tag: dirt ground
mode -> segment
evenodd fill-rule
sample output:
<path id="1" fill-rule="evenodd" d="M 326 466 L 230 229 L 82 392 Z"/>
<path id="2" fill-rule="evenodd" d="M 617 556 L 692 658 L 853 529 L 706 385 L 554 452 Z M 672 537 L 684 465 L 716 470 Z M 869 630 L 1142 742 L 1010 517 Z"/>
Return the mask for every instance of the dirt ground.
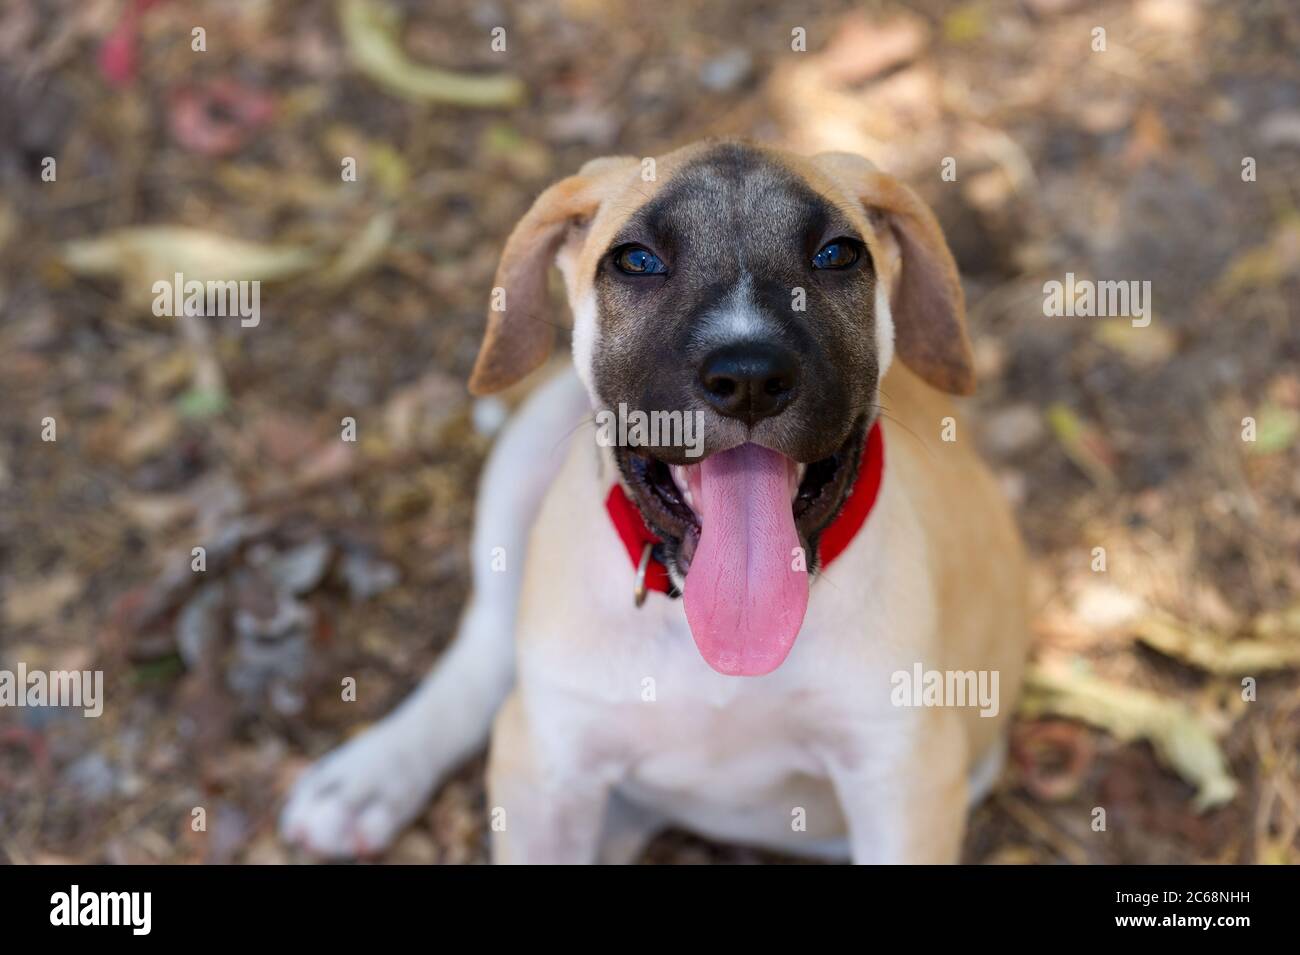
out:
<path id="1" fill-rule="evenodd" d="M 0 861 L 297 862 L 273 829 L 282 794 L 304 764 L 383 715 L 415 684 L 450 638 L 467 591 L 471 495 L 502 406 L 464 392 L 502 239 L 542 187 L 598 154 L 652 156 L 704 135 L 741 135 L 803 151 L 857 150 L 912 183 L 937 209 L 963 271 L 982 385 L 966 416 L 1015 505 L 1034 563 L 1037 682 L 1015 727 L 1011 767 L 996 794 L 972 815 L 968 862 L 1300 862 L 1300 327 L 1300 5 L 1278 2 L 1050 0 L 889 3 L 661 2 L 198 2 L 159 0 L 8 0 L 0 31 L 0 669 L 103 669 L 108 703 L 98 720 L 51 708 L 0 708 Z M 482 756 L 457 773 L 381 861 L 475 863 L 487 859 Z M 149 285 L 181 265 L 213 278 L 263 276 L 260 323 L 155 316 Z M 1150 281 L 1153 320 L 1045 317 L 1043 285 L 1066 277 Z M 651 862 L 785 861 L 671 832 L 647 851 Z M 453 94 L 510 103 L 450 104 L 434 66 L 473 77 Z M 357 441 L 340 441 L 342 419 L 356 420 Z M 205 547 L 206 570 L 191 571 L 194 546 Z M 345 677 L 356 679 L 356 701 L 339 698 Z"/>

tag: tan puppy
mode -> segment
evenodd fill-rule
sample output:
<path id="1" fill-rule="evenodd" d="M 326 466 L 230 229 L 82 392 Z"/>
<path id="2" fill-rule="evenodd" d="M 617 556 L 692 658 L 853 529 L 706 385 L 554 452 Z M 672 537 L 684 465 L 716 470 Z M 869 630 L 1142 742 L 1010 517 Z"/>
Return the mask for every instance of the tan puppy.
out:
<path id="1" fill-rule="evenodd" d="M 1003 734 L 1019 687 L 1027 637 L 1024 557 L 1007 507 L 960 426 L 947 394 L 973 391 L 974 378 L 957 270 L 933 215 L 912 191 L 857 157 L 838 153 L 802 158 L 739 143 L 701 143 L 649 162 L 629 158 L 599 159 L 542 194 L 508 239 L 471 390 L 485 394 L 508 386 L 548 360 L 554 341 L 546 291 L 549 264 L 559 261 L 573 314 L 574 372 L 557 375 L 536 391 L 498 441 L 483 476 L 474 541 L 475 591 L 456 641 L 421 687 L 390 718 L 319 763 L 298 782 L 281 819 L 285 834 L 321 853 L 343 855 L 378 849 L 420 808 L 440 778 L 480 745 L 494 715 L 489 786 L 494 858 L 500 861 L 571 862 L 632 860 L 655 831 L 673 823 L 710 836 L 812 856 L 868 862 L 957 861 L 968 804 L 988 790 L 1000 768 Z"/>

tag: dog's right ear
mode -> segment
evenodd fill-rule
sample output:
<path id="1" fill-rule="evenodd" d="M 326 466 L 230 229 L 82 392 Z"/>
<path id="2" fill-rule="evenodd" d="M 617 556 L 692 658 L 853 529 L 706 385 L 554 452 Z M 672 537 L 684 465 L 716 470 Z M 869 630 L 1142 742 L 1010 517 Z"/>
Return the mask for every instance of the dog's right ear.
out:
<path id="1" fill-rule="evenodd" d="M 556 325 L 549 314 L 547 273 L 569 230 L 589 222 L 610 190 L 611 180 L 637 162 L 633 157 L 610 157 L 588 161 L 577 174 L 546 188 L 515 227 L 505 245 L 495 277 L 485 333 L 469 383 L 469 391 L 476 395 L 490 394 L 506 388 L 546 362 L 554 344 Z"/>

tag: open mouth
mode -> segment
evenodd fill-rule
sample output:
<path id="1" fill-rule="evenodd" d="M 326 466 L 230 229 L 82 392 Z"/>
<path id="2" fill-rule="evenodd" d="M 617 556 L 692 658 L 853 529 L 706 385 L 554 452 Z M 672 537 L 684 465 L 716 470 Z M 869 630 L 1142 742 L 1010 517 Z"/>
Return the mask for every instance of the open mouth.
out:
<path id="1" fill-rule="evenodd" d="M 615 449 L 617 463 L 638 506 L 650 527 L 669 544 L 671 563 L 679 578 L 686 578 L 703 525 L 691 488 L 692 476 L 702 465 L 673 465 L 654 457 L 645 448 L 620 447 Z M 862 454 L 866 431 L 865 420 L 857 423 L 841 446 L 831 455 L 808 464 L 790 461 L 794 477 L 790 506 L 795 526 L 808 553 L 808 571 L 815 572 L 815 544 L 820 534 L 835 518 L 853 486 Z"/>
<path id="2" fill-rule="evenodd" d="M 712 454 L 693 465 L 671 465 L 640 449 L 618 447 L 615 457 L 635 500 L 649 526 L 665 541 L 665 560 L 682 590 L 687 618 L 695 641 L 706 661 L 720 673 L 758 676 L 777 668 L 792 648 L 807 607 L 809 574 L 816 570 L 817 539 L 841 508 L 855 481 L 866 431 L 865 420 L 858 422 L 836 452 L 806 465 L 757 444 L 745 444 Z"/>

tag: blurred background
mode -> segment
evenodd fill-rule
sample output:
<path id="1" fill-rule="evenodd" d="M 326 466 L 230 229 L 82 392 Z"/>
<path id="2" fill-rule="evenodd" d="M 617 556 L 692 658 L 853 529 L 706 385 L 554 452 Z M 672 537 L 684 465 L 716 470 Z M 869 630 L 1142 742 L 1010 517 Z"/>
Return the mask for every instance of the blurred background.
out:
<path id="1" fill-rule="evenodd" d="M 300 858 L 277 840 L 273 823 L 287 785 L 306 762 L 386 713 L 417 682 L 451 636 L 467 590 L 471 505 L 477 473 L 507 404 L 471 401 L 465 390 L 503 237 L 542 187 L 602 153 L 651 156 L 707 135 L 741 135 L 804 152 L 852 149 L 909 181 L 935 206 L 963 271 L 982 383 L 968 422 L 1015 504 L 1034 562 L 1036 662 L 1003 785 L 973 816 L 965 855 L 969 862 L 1294 862 L 1300 859 L 1300 330 L 1300 7 L 1285 0 L 994 0 L 867 2 L 536 0 L 526 3 L 393 0 L 190 2 L 179 0 L 5 0 L 0 34 L 0 668 L 103 670 L 107 702 L 98 720 L 60 709 L 0 708 L 0 860 L 12 862 L 282 862 Z M 487 859 L 481 756 L 448 782 L 382 861 L 468 863 Z M 198 280 L 261 279 L 260 321 L 155 317 L 151 283 L 179 272 Z M 1043 316 L 1043 283 L 1066 276 L 1152 282 L 1153 322 Z M 655 862 L 783 861 L 669 832 L 645 856 Z M 206 571 L 191 572 L 192 547 L 205 547 Z M 356 678 L 356 702 L 341 700 L 340 680 Z M 340 441 L 343 418 L 356 420 L 356 442 Z"/>

